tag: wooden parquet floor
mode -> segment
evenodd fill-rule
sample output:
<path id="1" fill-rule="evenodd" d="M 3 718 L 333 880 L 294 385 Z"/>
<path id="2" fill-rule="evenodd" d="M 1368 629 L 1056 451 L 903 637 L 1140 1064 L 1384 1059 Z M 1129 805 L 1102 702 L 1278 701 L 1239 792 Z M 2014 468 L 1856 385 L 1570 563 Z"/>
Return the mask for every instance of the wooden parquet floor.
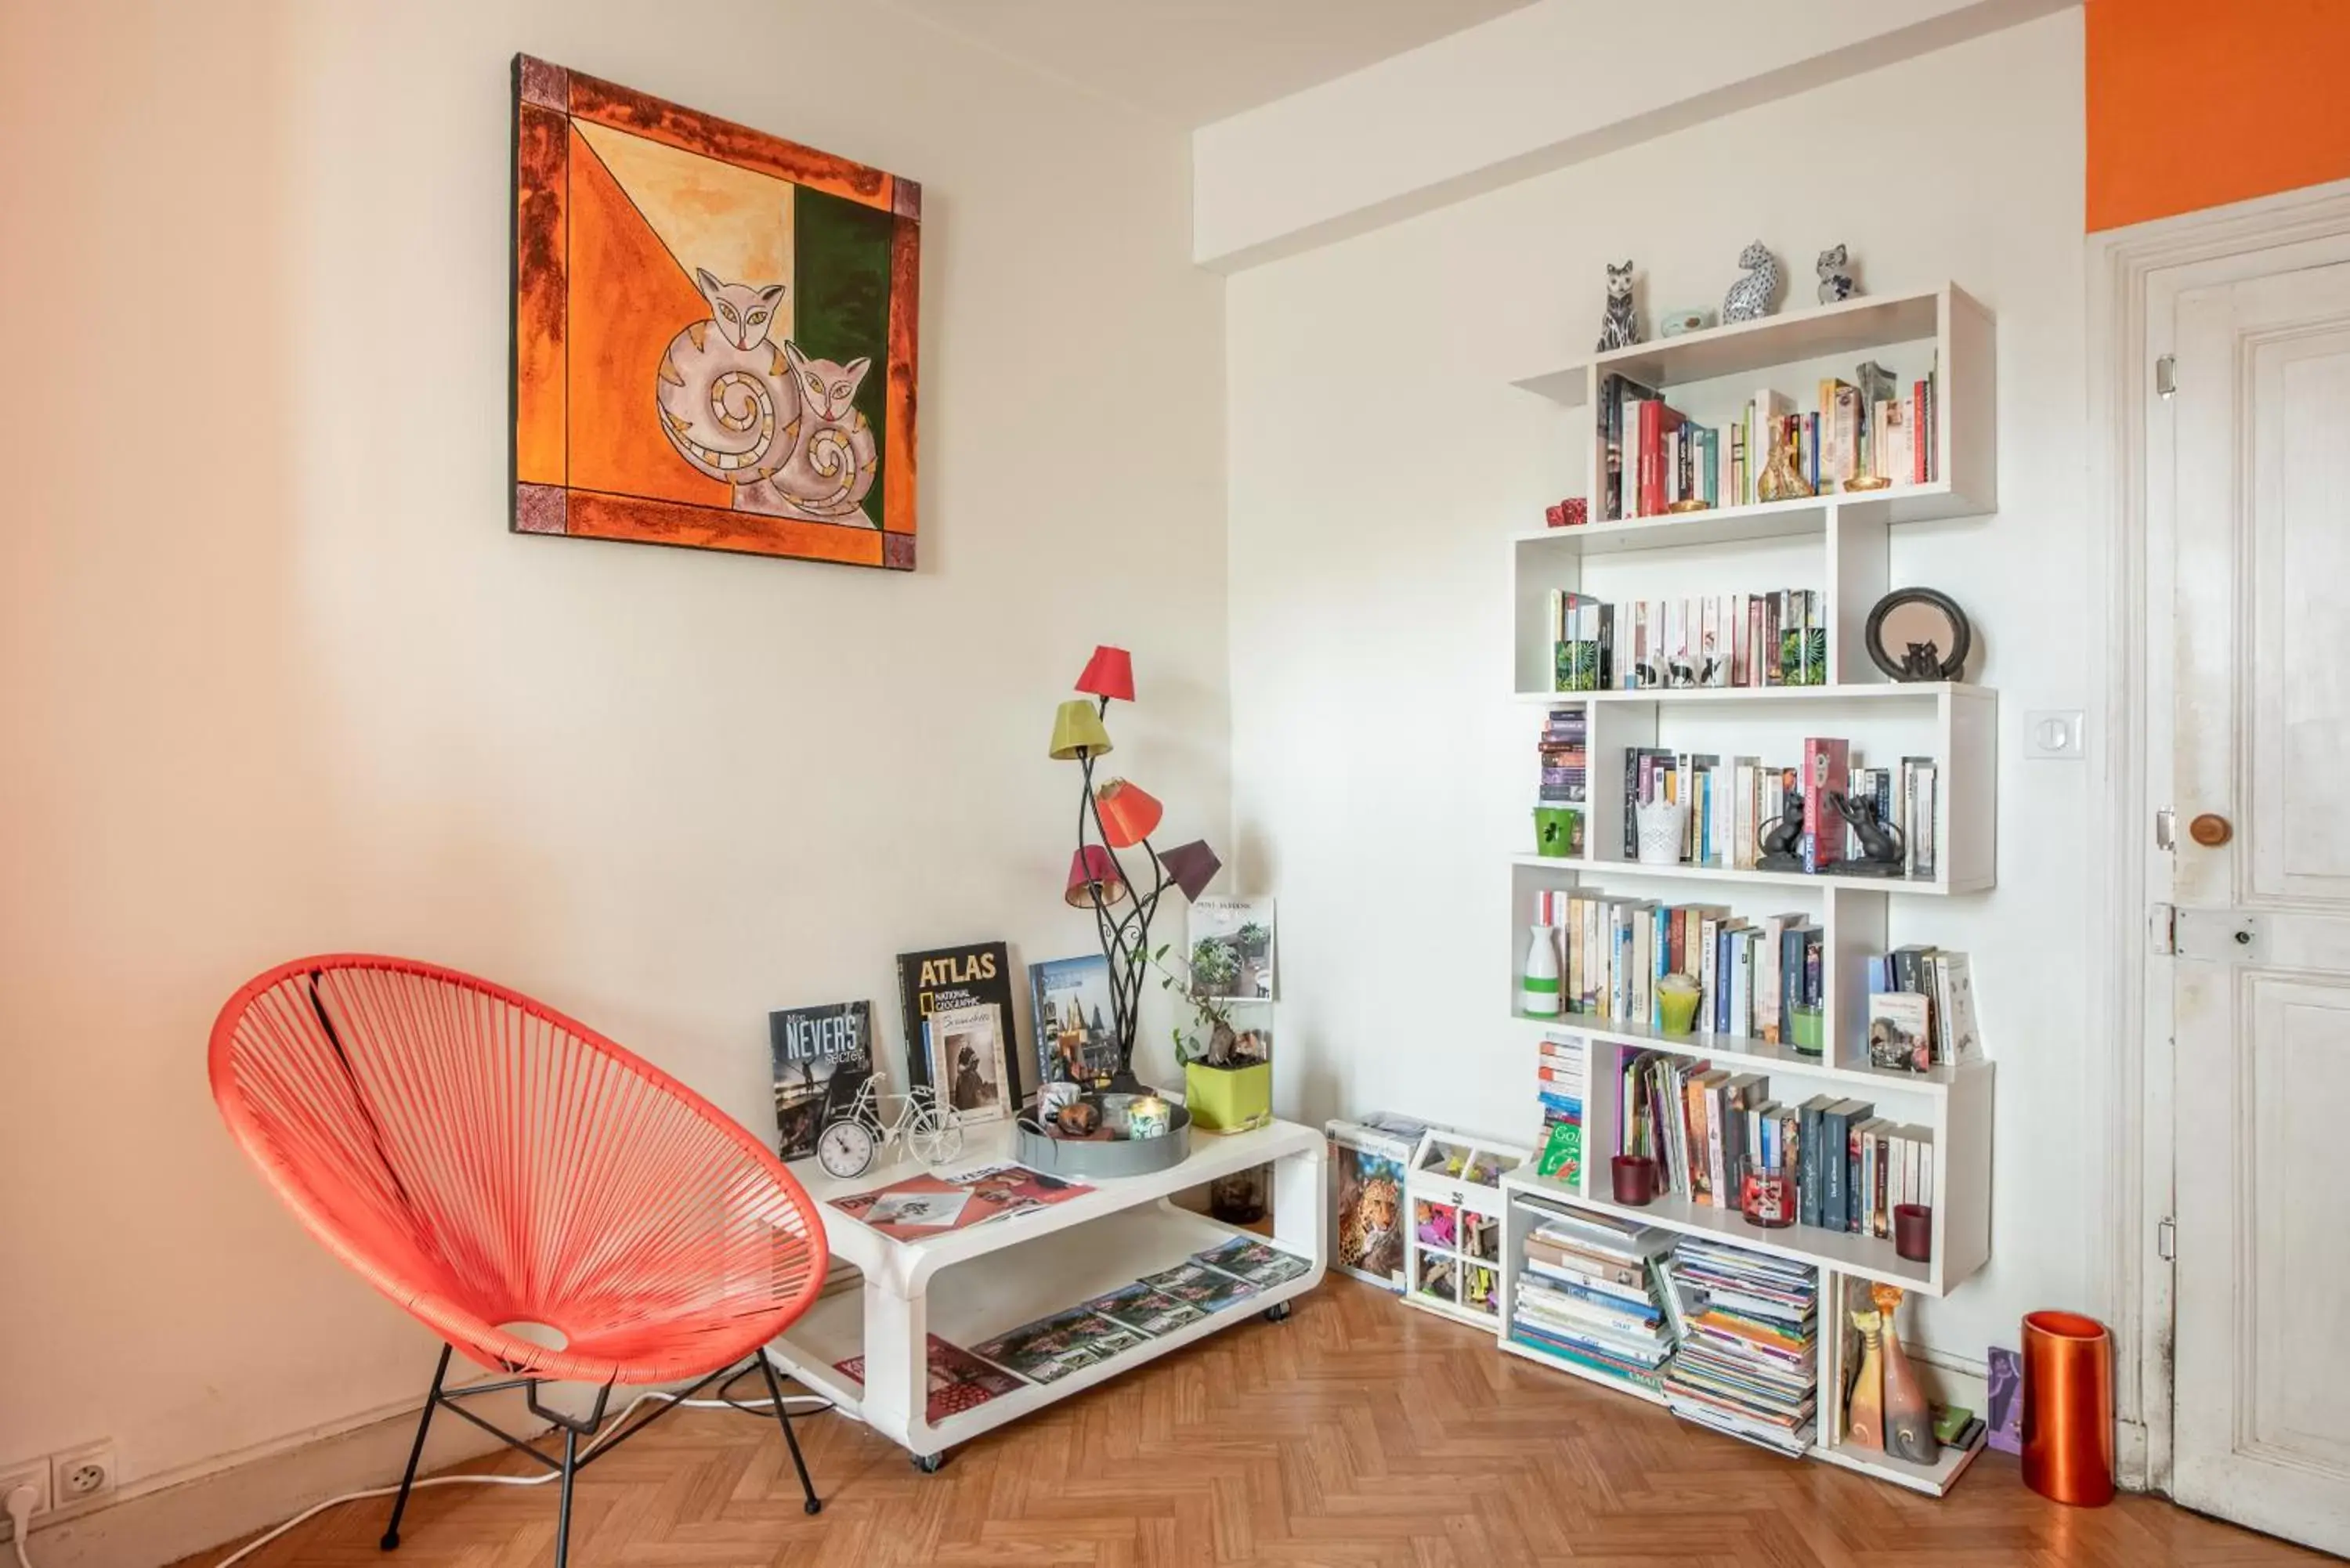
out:
<path id="1" fill-rule="evenodd" d="M 681 1411 L 585 1473 L 577 1493 L 572 1561 L 579 1568 L 1004 1568 L 1031 1564 L 1116 1568 L 1268 1563 L 1292 1568 L 1497 1568 L 1513 1564 L 1875 1568 L 1889 1563 L 2051 1568 L 2253 1565 L 2331 1561 L 2145 1498 L 2123 1498 L 2106 1510 L 2066 1510 L 2024 1489 L 2012 1459 L 1986 1454 L 1947 1501 L 1929 1500 L 1821 1464 L 1784 1460 L 1680 1422 L 1662 1411 L 1496 1353 L 1489 1336 L 1416 1313 L 1357 1282 L 1333 1278 L 1282 1324 L 1253 1323 L 1213 1337 L 956 1450 L 938 1475 L 918 1474 L 902 1451 L 843 1418 L 820 1415 L 799 1428 L 827 1510 L 809 1519 L 773 1423 L 725 1411 Z M 532 1568 L 551 1563 L 555 1495 L 551 1488 L 445 1487 L 416 1494 L 394 1558 L 379 1552 L 386 1501 L 332 1510 L 247 1561 L 255 1567 Z M 181 1568 L 211 1568 L 226 1549 L 189 1559 Z M 521 1472 L 527 1463 L 511 1456 L 479 1467 Z"/>

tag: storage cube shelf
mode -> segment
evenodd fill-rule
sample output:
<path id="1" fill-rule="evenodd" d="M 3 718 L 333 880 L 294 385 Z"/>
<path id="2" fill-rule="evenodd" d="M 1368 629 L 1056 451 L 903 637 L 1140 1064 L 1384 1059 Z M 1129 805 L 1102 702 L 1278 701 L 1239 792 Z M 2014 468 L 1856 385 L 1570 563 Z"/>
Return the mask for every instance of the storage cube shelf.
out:
<path id="1" fill-rule="evenodd" d="M 1503 1177 L 1523 1166 L 1532 1155 L 1528 1148 L 1432 1128 L 1420 1140 L 1406 1172 L 1406 1301 L 1443 1315 L 1489 1328 L 1499 1323 Z"/>
<path id="2" fill-rule="evenodd" d="M 1875 1066 L 1866 1056 L 1869 961 L 1887 950 L 1892 900 L 1981 893 L 1996 884 L 1997 693 L 1963 681 L 1891 682 L 1866 655 L 1868 613 L 1890 588 L 1890 531 L 1908 523 L 1984 514 L 1996 508 L 1994 320 L 1964 290 L 1947 285 L 1914 294 L 1866 297 L 1593 355 L 1513 384 L 1579 412 L 1567 422 L 1596 518 L 1606 449 L 1597 423 L 1602 378 L 1617 374 L 1656 389 L 1702 423 L 1765 386 L 1796 394 L 1870 358 L 1908 377 L 1935 374 L 1930 483 L 1517 533 L 1510 537 L 1513 695 L 1530 715 L 1580 706 L 1585 753 L 1582 853 L 1568 857 L 1534 855 L 1532 815 L 1510 860 L 1508 1014 L 1531 1062 L 1544 1034 L 1584 1042 L 1582 1167 L 1569 1178 L 1542 1177 L 1530 1163 L 1505 1174 L 1500 1343 L 1505 1351 L 1656 1403 L 1656 1393 L 1511 1339 L 1525 1206 L 1560 1203 L 1813 1266 L 1821 1271 L 1823 1407 L 1810 1457 L 1939 1496 L 1974 1457 L 1947 1449 L 1933 1466 L 1914 1466 L 1850 1444 L 1827 1404 L 1841 1375 L 1828 1309 L 1848 1282 L 1883 1282 L 1933 1297 L 1949 1293 L 1988 1261 L 1993 1064 L 1980 1061 L 1914 1074 Z M 1770 1096 L 1789 1105 L 1832 1091 L 1931 1133 L 1932 1252 L 1924 1262 L 1899 1258 L 1890 1239 L 1812 1226 L 1755 1228 L 1738 1210 L 1673 1195 L 1637 1208 L 1612 1200 L 1609 1158 L 1618 1147 L 1617 1085 L 1623 1062 L 1652 1051 L 1770 1077 Z M 1670 1037 L 1643 1022 L 1523 1013 L 1520 978 L 1536 891 L 1574 889 L 1681 903 L 1727 904 L 1750 920 L 1780 913 L 1798 888 L 1821 929 L 1823 1054 L 1810 1058 L 1778 1042 L 1704 1033 Z M 1797 764 L 1804 738 L 1848 740 L 1856 766 L 1887 767 L 1910 755 L 1937 763 L 1931 877 L 1815 875 L 1721 864 L 1641 865 L 1625 855 L 1625 756 L 1632 749 L 1758 756 L 1770 767 Z M 1702 576 L 1711 595 L 1815 590 L 1825 644 L 1825 684 L 1555 691 L 1551 595 L 1564 590 L 1613 601 L 1674 596 Z"/>

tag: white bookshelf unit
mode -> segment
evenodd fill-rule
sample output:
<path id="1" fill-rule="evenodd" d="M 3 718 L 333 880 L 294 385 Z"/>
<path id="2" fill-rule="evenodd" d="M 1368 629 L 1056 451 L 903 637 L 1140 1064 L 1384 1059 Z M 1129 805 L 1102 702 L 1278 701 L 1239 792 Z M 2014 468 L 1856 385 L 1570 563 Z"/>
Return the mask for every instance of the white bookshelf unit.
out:
<path id="1" fill-rule="evenodd" d="M 1851 300 L 1602 353 L 1514 383 L 1568 408 L 1597 411 L 1601 378 L 1617 373 L 1654 388 L 1702 421 L 1769 382 L 1792 394 L 1873 358 L 1907 380 L 1934 371 L 1939 474 L 1934 483 L 1518 534 L 1510 538 L 1514 696 L 1531 715 L 1580 705 L 1587 736 L 1583 853 L 1570 857 L 1535 855 L 1531 816 L 1510 862 L 1508 1007 L 1529 1065 L 1544 1033 L 1585 1041 L 1583 1168 L 1573 1182 L 1540 1176 L 1530 1164 L 1507 1174 L 1501 1339 L 1504 1350 L 1648 1399 L 1654 1397 L 1508 1339 L 1528 1206 L 1563 1203 L 1812 1265 L 1821 1270 L 1820 1413 L 1811 1457 L 1939 1496 L 1974 1456 L 1945 1449 L 1938 1464 L 1922 1468 L 1846 1443 L 1834 1409 L 1841 1337 L 1825 1304 L 1843 1300 L 1843 1281 L 1883 1282 L 1939 1298 L 1978 1272 L 1988 1258 L 1993 1067 L 1988 1061 L 1912 1075 L 1868 1063 L 1866 960 L 1887 950 L 1891 901 L 1980 894 L 1995 885 L 1997 693 L 1963 681 L 1890 682 L 1868 659 L 1862 636 L 1870 609 L 1889 588 L 1889 532 L 1903 524 L 1985 514 L 1996 508 L 1994 320 L 1964 290 L 1947 285 L 1925 293 Z M 1642 1208 L 1612 1201 L 1608 1161 L 1618 1144 L 1614 1085 L 1623 1059 L 1657 1050 L 1771 1076 L 1771 1095 L 1787 1104 L 1826 1092 L 1873 1102 L 1880 1114 L 1932 1130 L 1933 1247 L 1929 1262 L 1899 1259 L 1890 1241 L 1800 1225 L 1770 1231 L 1747 1225 L 1737 1211 L 1665 1196 Z M 1572 888 L 1676 902 L 1725 903 L 1749 919 L 1802 908 L 1823 929 L 1823 1054 L 1810 1058 L 1777 1043 L 1707 1033 L 1670 1038 L 1642 1024 L 1574 1014 L 1531 1019 L 1517 1011 L 1528 923 L 1537 890 Z M 1938 759 L 1932 877 L 1802 874 L 1710 864 L 1638 865 L 1624 856 L 1624 753 L 1627 748 L 1767 752 L 1792 764 L 1806 736 L 1845 737 L 1865 766 L 1919 754 Z M 1805 586 L 1820 593 L 1826 630 L 1826 685 L 1555 692 L 1548 602 L 1555 589 L 1638 598 L 1702 578 L 1713 593 Z M 1594 419 L 1576 431 L 1596 513 L 1605 450 Z"/>

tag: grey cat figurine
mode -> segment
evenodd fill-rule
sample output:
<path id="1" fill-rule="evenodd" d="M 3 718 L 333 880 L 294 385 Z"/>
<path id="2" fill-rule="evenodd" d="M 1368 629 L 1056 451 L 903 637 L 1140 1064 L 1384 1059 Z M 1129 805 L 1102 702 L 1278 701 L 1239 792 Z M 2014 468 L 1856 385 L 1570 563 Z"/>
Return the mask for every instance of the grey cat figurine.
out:
<path id="1" fill-rule="evenodd" d="M 1850 272 L 1846 245 L 1841 243 L 1819 254 L 1815 265 L 1818 277 L 1817 296 L 1821 305 L 1835 304 L 1851 297 L 1856 291 L 1856 285 Z"/>
<path id="2" fill-rule="evenodd" d="M 1633 292 L 1633 262 L 1628 260 L 1619 267 L 1613 264 L 1607 264 L 1607 280 L 1606 304 L 1602 330 L 1596 347 L 1599 353 L 1633 346 L 1640 341 Z"/>
<path id="3" fill-rule="evenodd" d="M 1747 246 L 1737 259 L 1747 274 L 1732 285 L 1725 296 L 1721 313 L 1722 324 L 1756 319 L 1771 314 L 1781 280 L 1780 269 L 1774 257 L 1759 239 Z"/>

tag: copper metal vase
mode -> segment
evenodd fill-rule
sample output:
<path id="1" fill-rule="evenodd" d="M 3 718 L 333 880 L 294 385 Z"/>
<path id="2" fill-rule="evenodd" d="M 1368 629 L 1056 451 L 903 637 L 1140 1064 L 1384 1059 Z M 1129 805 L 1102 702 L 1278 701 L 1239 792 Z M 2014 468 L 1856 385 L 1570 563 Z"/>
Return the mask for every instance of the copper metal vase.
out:
<path id="1" fill-rule="evenodd" d="M 2083 1314 L 2052 1311 L 2029 1314 L 2023 1321 L 2022 1475 L 2031 1489 L 2059 1502 L 2078 1506 L 2103 1506 L 2114 1497 L 2114 1426 L 2111 1341 L 2105 1325 Z"/>

